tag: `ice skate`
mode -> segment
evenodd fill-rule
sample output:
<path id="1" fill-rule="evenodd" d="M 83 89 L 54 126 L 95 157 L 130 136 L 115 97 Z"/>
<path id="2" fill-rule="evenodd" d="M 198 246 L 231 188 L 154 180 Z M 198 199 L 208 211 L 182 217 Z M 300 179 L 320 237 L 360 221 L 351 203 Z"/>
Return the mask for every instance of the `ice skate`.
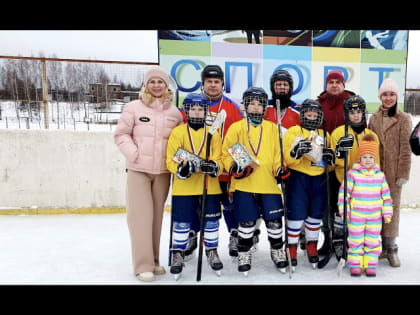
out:
<path id="1" fill-rule="evenodd" d="M 228 247 L 229 249 L 229 256 L 231 257 L 232 261 L 233 262 L 237 260 L 238 255 L 238 251 L 237 247 L 238 243 L 238 231 L 235 229 L 233 229 L 230 234 Z"/>
<path id="2" fill-rule="evenodd" d="M 219 257 L 217 252 L 217 248 L 213 248 L 215 249 L 206 249 L 206 251 L 207 261 L 210 268 L 215 272 L 217 276 L 221 276 L 221 270 L 223 269 L 223 265 Z"/>
<path id="3" fill-rule="evenodd" d="M 302 250 L 306 250 L 306 235 L 304 230 L 302 230 L 299 235 L 299 239 L 300 249 Z"/>
<path id="4" fill-rule="evenodd" d="M 292 266 L 291 267 L 292 272 L 296 272 L 295 271 L 297 264 L 297 244 L 289 244 L 289 248 L 291 261 Z"/>
<path id="5" fill-rule="evenodd" d="M 191 230 L 189 233 L 189 237 L 187 245 L 184 256 L 184 261 L 190 261 L 195 255 L 195 254 L 197 247 L 197 236 L 196 232 Z"/>
<path id="6" fill-rule="evenodd" d="M 170 273 L 173 274 L 176 281 L 180 278 L 184 266 L 184 252 L 177 250 L 176 250 L 172 252 L 172 264 L 170 269 Z"/>
<path id="7" fill-rule="evenodd" d="M 311 264 L 313 269 L 315 269 L 317 268 L 317 264 L 319 260 L 317 248 L 317 241 L 309 241 L 308 243 L 307 241 L 306 247 L 308 258 L 308 259 Z"/>
<path id="8" fill-rule="evenodd" d="M 288 264 L 286 254 L 283 249 L 275 249 L 271 248 L 270 251 L 272 260 L 279 271 L 284 274 L 286 271 Z"/>
<path id="9" fill-rule="evenodd" d="M 238 271 L 244 274 L 245 277 L 249 276 L 248 275 L 248 273 L 251 268 L 251 252 L 249 251 L 245 252 L 238 252 Z"/>

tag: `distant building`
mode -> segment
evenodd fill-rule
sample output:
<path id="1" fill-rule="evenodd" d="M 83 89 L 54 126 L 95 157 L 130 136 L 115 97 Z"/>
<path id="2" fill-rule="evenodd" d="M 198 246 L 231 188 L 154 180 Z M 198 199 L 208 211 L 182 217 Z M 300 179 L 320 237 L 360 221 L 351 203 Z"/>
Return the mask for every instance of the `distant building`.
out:
<path id="1" fill-rule="evenodd" d="M 130 102 L 130 101 L 138 99 L 139 92 L 138 90 L 132 91 L 127 90 L 122 92 L 120 84 L 112 83 L 107 84 L 99 83 L 95 83 L 93 84 L 89 84 L 88 101 L 92 103 L 107 103 L 113 101 L 122 101 L 126 103 Z"/>
<path id="2" fill-rule="evenodd" d="M 91 83 L 93 84 L 89 84 L 89 101 L 95 103 L 105 103 L 109 102 L 113 100 L 118 100 L 122 99 L 121 92 L 121 85 L 116 83 L 110 83 L 106 84 L 102 83 Z"/>

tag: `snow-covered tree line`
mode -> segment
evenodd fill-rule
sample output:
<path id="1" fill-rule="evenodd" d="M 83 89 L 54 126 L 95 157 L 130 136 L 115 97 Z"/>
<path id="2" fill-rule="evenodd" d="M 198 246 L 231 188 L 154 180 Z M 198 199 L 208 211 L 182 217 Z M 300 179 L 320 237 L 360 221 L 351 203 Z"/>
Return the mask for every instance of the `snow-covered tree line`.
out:
<path id="1" fill-rule="evenodd" d="M 121 84 L 121 90 L 138 90 L 141 82 L 141 75 L 137 75 L 137 79 L 135 84 L 122 82 L 124 81 L 119 78 L 120 74 L 114 73 L 111 79 L 104 64 L 92 62 L 67 62 L 46 60 L 46 66 L 47 84 L 49 100 L 55 104 L 63 101 L 71 103 L 77 108 L 88 101 L 87 96 L 89 93 L 89 84 L 96 83 L 107 84 L 111 82 Z M 41 109 L 43 96 L 42 91 L 42 62 L 39 60 L 25 59 L 0 59 L 0 100 L 15 101 L 16 115 L 19 118 L 19 111 L 25 111 L 31 120 L 34 115 L 39 115 Z M 47 58 L 57 59 L 57 56 L 53 55 Z M 44 58 L 41 53 L 38 58 Z M 2 115 L 0 105 L 0 120 Z M 142 74 L 142 70 L 138 73 Z"/>

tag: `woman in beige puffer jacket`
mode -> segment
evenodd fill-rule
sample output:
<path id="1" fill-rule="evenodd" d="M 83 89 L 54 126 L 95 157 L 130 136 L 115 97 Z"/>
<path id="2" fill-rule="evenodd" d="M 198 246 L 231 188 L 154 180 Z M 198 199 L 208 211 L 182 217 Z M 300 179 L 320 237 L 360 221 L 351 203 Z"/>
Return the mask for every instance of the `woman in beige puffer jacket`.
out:
<path id="1" fill-rule="evenodd" d="M 164 207 L 170 187 L 170 173 L 166 167 L 166 154 L 167 142 L 172 129 L 183 122 L 182 114 L 172 103 L 173 94 L 169 87 L 169 75 L 160 67 L 152 67 L 145 75 L 144 84 L 138 100 L 130 102 L 125 105 L 117 126 L 114 136 L 114 142 L 126 159 L 127 177 L 126 203 L 127 213 L 127 221 L 130 235 L 134 273 L 140 281 L 154 281 L 154 275 L 164 274 L 165 270 L 159 263 L 160 238 Z"/>
<path id="2" fill-rule="evenodd" d="M 411 151 L 409 141 L 412 125 L 411 119 L 409 115 L 399 110 L 398 103 L 398 87 L 395 81 L 391 79 L 385 79 L 379 89 L 378 95 L 382 103 L 370 119 L 368 127 L 377 134 L 380 142 L 380 160 L 381 170 L 385 173 L 386 179 L 391 191 L 391 196 L 393 203 L 393 217 L 391 223 L 383 225 L 382 235 L 383 245 L 383 250 L 380 258 L 387 258 L 392 267 L 400 267 L 400 261 L 398 255 L 398 247 L 395 243 L 395 239 L 399 234 L 399 224 L 400 202 L 402 185 L 408 183 L 411 165 Z"/>

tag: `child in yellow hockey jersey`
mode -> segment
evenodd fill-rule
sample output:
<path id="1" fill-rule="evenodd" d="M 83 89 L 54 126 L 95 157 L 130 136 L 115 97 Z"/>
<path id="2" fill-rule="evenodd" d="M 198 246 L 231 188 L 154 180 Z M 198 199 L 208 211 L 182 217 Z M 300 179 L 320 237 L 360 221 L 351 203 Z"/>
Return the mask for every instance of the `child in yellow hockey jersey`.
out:
<path id="1" fill-rule="evenodd" d="M 262 119 L 268 102 L 268 96 L 262 88 L 250 87 L 243 94 L 243 102 L 246 114 L 246 118 L 231 125 L 223 142 L 223 163 L 231 175 L 230 193 L 232 191 L 235 206 L 234 213 L 239 224 L 238 231 L 238 270 L 246 275 L 251 268 L 251 250 L 257 220 L 262 215 L 266 225 L 271 249 L 271 257 L 277 268 L 284 272 L 288 264 L 283 250 L 282 225 L 283 206 L 280 189 L 277 184 L 277 177 L 281 177 L 282 173 L 280 154 L 279 134 L 277 126 L 273 123 Z M 229 153 L 228 149 L 239 142 L 244 146 L 254 159 L 258 160 L 259 166 L 254 168 L 250 166 L 244 167 L 239 166 Z"/>
<path id="2" fill-rule="evenodd" d="M 304 225 L 305 229 L 306 247 L 308 258 L 312 265 L 316 266 L 318 260 L 317 243 L 321 224 L 327 202 L 326 187 L 325 162 L 332 171 L 335 160 L 334 151 L 329 146 L 329 135 L 327 132 L 326 139 L 327 147 L 325 147 L 324 131 L 319 129 L 323 122 L 323 112 L 322 107 L 317 101 L 310 99 L 306 99 L 301 105 L 300 113 L 301 125 L 289 128 L 285 135 L 283 143 L 284 147 L 284 155 L 287 166 L 291 172 L 288 183 L 286 195 L 288 214 L 288 241 L 293 269 L 297 264 L 297 246 L 301 229 Z"/>
<path id="3" fill-rule="evenodd" d="M 330 187 L 330 205 L 331 209 L 334 213 L 334 222 L 335 226 L 333 235 L 335 251 L 341 253 L 343 245 L 343 233 L 342 220 L 338 215 L 338 199 L 339 187 L 343 182 L 345 174 L 344 161 L 345 152 L 347 152 L 347 170 L 351 169 L 354 163 L 358 161 L 359 157 L 358 152 L 363 136 L 371 134 L 379 146 L 379 139 L 375 132 L 367 128 L 367 120 L 366 101 L 359 95 L 355 95 L 348 98 L 344 101 L 344 110 L 345 120 L 348 125 L 348 136 L 345 135 L 345 125 L 337 127 L 331 134 L 331 148 L 335 149 L 336 158 L 334 175 L 329 177 Z M 324 222 L 327 222 L 327 218 L 324 215 Z M 377 161 L 379 167 L 379 157 Z M 328 232 L 326 235 L 328 238 Z"/>
<path id="4" fill-rule="evenodd" d="M 173 129 L 168 141 L 167 152 L 167 169 L 175 175 L 172 187 L 172 242 L 171 246 L 172 254 L 172 262 L 170 271 L 178 280 L 184 265 L 184 254 L 188 241 L 188 236 L 193 219 L 201 209 L 202 196 L 203 192 L 204 174 L 209 173 L 204 230 L 204 243 L 206 251 L 207 260 L 211 268 L 219 274 L 223 266 L 217 252 L 218 242 L 219 220 L 221 216 L 221 208 L 220 204 L 221 192 L 218 177 L 223 168 L 221 149 L 222 145 L 220 135 L 217 131 L 211 139 L 209 162 L 205 160 L 207 138 L 209 129 L 204 122 L 208 110 L 209 102 L 202 94 L 189 93 L 184 100 L 183 105 L 188 122 Z M 200 162 L 195 158 L 190 158 L 178 163 L 172 159 L 180 148 L 201 158 Z"/>

